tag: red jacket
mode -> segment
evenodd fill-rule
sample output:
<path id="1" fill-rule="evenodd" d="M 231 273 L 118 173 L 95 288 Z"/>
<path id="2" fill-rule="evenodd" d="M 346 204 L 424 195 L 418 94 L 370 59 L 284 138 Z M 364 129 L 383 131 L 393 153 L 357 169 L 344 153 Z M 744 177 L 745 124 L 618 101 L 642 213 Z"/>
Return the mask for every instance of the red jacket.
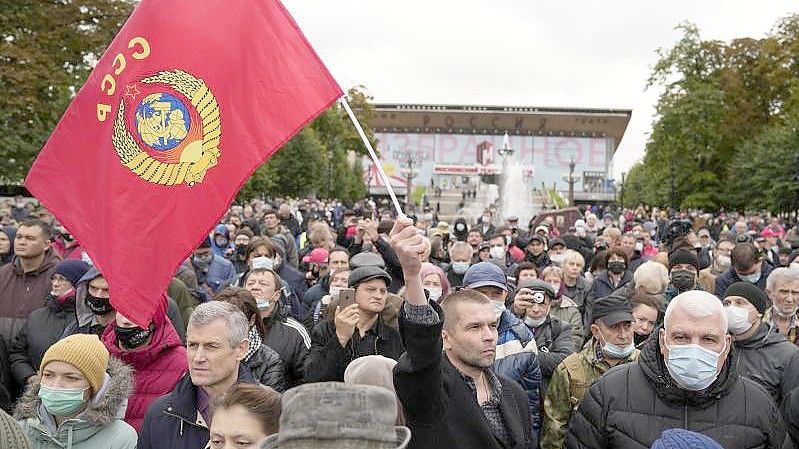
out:
<path id="1" fill-rule="evenodd" d="M 112 356 L 116 357 L 132 367 L 134 371 L 134 390 L 128 399 L 128 405 L 125 417 L 126 422 L 139 431 L 142 425 L 145 414 L 150 404 L 159 397 L 169 393 L 187 370 L 187 357 L 186 352 L 173 326 L 163 313 L 159 313 L 155 319 L 155 330 L 150 343 L 146 347 L 133 351 L 123 351 L 118 347 L 114 330 L 114 326 L 108 326 L 103 333 L 102 339 Z"/>

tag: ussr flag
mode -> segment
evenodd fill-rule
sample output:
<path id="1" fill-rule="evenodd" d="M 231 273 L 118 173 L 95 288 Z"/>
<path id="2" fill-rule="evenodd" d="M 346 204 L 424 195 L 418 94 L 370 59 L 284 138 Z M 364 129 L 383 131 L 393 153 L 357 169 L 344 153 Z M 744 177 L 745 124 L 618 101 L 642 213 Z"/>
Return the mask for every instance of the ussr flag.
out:
<path id="1" fill-rule="evenodd" d="M 128 19 L 64 114 L 30 170 L 25 185 L 74 235 L 109 282 L 111 300 L 115 308 L 142 327 L 147 325 L 178 266 L 221 217 L 249 175 L 289 139 L 343 94 L 283 5 L 278 0 L 143 0 Z"/>

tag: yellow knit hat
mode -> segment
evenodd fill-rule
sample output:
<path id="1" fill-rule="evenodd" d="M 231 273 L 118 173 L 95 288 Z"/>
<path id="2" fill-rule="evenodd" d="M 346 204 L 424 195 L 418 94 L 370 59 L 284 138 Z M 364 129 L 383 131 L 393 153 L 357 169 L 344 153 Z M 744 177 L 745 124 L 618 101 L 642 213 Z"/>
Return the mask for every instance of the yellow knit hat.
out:
<path id="1" fill-rule="evenodd" d="M 62 339 L 51 345 L 45 353 L 40 366 L 40 372 L 51 361 L 62 361 L 70 364 L 80 371 L 86 378 L 95 393 L 102 387 L 109 360 L 109 352 L 96 334 L 75 334 Z"/>

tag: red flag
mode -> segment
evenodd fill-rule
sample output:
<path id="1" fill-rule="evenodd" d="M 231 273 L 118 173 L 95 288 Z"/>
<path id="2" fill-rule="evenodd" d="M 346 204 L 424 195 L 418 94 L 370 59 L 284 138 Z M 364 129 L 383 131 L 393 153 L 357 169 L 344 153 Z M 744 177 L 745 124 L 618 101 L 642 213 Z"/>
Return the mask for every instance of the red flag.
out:
<path id="1" fill-rule="evenodd" d="M 248 176 L 290 138 L 343 94 L 281 3 L 276 0 L 240 1 L 218 0 L 143 0 L 117 35 L 68 109 L 39 155 L 24 184 L 72 232 L 107 279 L 114 307 L 140 326 L 146 326 L 177 267 L 220 218 Z"/>

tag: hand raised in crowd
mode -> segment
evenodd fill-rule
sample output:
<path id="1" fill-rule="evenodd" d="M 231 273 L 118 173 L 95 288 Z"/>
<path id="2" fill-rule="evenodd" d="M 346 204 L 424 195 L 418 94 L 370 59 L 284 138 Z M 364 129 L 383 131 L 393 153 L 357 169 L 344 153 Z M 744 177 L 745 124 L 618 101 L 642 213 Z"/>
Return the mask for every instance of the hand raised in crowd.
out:
<path id="1" fill-rule="evenodd" d="M 419 273 L 421 266 L 421 256 L 427 248 L 427 244 L 422 236 L 418 234 L 413 222 L 410 218 L 402 217 L 396 220 L 390 234 L 390 243 L 406 275 L 412 273 Z"/>
<path id="2" fill-rule="evenodd" d="M 359 312 L 358 305 L 354 303 L 344 308 L 343 309 L 337 306 L 334 320 L 337 337 L 342 347 L 346 347 L 354 332 L 359 319 Z"/>
<path id="3" fill-rule="evenodd" d="M 532 300 L 533 298 L 531 290 L 526 288 L 521 288 L 516 294 L 513 301 L 512 309 L 513 313 L 520 316 L 525 314 L 527 309 L 533 305 Z"/>
<path id="4" fill-rule="evenodd" d="M 370 219 L 362 220 L 362 228 L 365 234 L 369 236 L 373 242 L 377 241 L 379 238 L 378 226 L 378 222 Z M 360 222 L 358 226 L 361 226 Z"/>

